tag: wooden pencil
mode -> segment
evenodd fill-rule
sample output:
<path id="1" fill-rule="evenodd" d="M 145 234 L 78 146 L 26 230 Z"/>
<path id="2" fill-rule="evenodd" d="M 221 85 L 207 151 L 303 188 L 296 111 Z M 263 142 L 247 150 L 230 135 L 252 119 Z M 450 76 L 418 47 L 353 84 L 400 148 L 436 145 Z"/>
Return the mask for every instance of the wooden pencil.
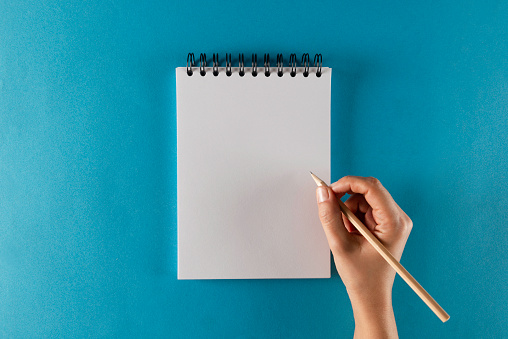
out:
<path id="1" fill-rule="evenodd" d="M 395 270 L 401 277 L 415 292 L 439 318 L 442 322 L 446 322 L 450 317 L 446 312 L 412 276 L 393 256 L 386 248 L 370 231 L 353 213 L 340 199 L 337 199 L 342 212 L 347 218 L 377 251 Z M 327 184 L 311 172 L 311 175 L 318 186 L 328 187 Z"/>

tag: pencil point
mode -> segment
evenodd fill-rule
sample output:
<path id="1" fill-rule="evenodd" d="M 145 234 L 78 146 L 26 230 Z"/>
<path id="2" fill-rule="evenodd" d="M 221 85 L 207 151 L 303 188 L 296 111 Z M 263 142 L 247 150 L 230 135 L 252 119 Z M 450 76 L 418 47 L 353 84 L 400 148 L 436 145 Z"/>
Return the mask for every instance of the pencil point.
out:
<path id="1" fill-rule="evenodd" d="M 311 171 L 310 173 L 311 175 L 314 180 L 318 186 L 327 186 L 325 182 L 319 178 L 314 174 Z"/>

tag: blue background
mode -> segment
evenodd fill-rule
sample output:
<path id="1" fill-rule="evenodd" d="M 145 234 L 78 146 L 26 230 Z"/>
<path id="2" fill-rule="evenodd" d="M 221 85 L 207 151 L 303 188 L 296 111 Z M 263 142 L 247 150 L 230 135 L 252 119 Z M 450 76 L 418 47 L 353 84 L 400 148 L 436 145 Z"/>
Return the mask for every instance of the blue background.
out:
<path id="1" fill-rule="evenodd" d="M 507 155 L 508 99 L 507 1 L 363 1 L 269 2 L 159 1 L 130 4 L 125 1 L 89 1 L 70 4 L 65 1 L 1 1 L 0 10 L 0 333 L 2 337 L 82 336 L 101 337 L 226 337 L 230 338 L 309 337 L 337 338 L 352 337 L 355 324 L 346 291 L 334 268 L 332 279 L 299 280 L 177 281 L 175 67 L 184 66 L 187 53 L 259 53 L 282 54 L 322 53 L 325 66 L 332 67 L 332 178 L 336 180 L 346 174 L 377 176 L 415 223 L 401 262 L 452 317 L 443 324 L 398 276 L 393 289 L 394 306 L 400 337 L 500 338 L 508 334 L 507 253 Z"/>

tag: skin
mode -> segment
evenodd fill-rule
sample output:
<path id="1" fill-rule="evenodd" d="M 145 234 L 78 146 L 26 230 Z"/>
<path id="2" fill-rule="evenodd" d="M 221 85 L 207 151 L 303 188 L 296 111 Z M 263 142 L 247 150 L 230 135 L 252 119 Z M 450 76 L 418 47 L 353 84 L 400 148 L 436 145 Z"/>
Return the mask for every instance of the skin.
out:
<path id="1" fill-rule="evenodd" d="M 319 216 L 335 261 L 337 270 L 346 288 L 351 301 L 355 320 L 355 331 L 354 338 L 398 338 L 397 330 L 392 305 L 392 288 L 396 272 L 390 266 L 381 256 L 342 214 L 337 201 L 347 193 L 351 195 L 345 204 L 369 229 L 392 254 L 399 262 L 412 227 L 412 221 L 407 215 L 395 202 L 389 193 L 376 178 L 368 177 L 345 176 L 328 187 L 318 187 L 316 194 L 318 202 Z"/>

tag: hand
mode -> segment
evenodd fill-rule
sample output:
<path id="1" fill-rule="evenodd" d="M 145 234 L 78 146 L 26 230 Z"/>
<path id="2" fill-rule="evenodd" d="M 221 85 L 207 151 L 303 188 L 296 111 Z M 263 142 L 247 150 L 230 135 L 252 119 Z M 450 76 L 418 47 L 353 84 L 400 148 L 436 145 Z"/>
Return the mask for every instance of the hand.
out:
<path id="1" fill-rule="evenodd" d="M 365 225 L 393 255 L 396 259 L 400 260 L 403 250 L 412 227 L 412 221 L 396 203 L 388 192 L 377 179 L 351 176 L 346 176 L 328 187 L 318 187 L 317 192 L 319 215 L 331 250 L 333 254 L 337 270 L 346 288 L 352 303 L 356 324 L 355 337 L 366 335 L 371 338 L 376 337 L 376 333 L 383 337 L 398 337 L 391 302 L 391 292 L 396 272 L 354 227 L 341 212 L 337 201 L 346 193 L 352 194 L 345 204 Z"/>

